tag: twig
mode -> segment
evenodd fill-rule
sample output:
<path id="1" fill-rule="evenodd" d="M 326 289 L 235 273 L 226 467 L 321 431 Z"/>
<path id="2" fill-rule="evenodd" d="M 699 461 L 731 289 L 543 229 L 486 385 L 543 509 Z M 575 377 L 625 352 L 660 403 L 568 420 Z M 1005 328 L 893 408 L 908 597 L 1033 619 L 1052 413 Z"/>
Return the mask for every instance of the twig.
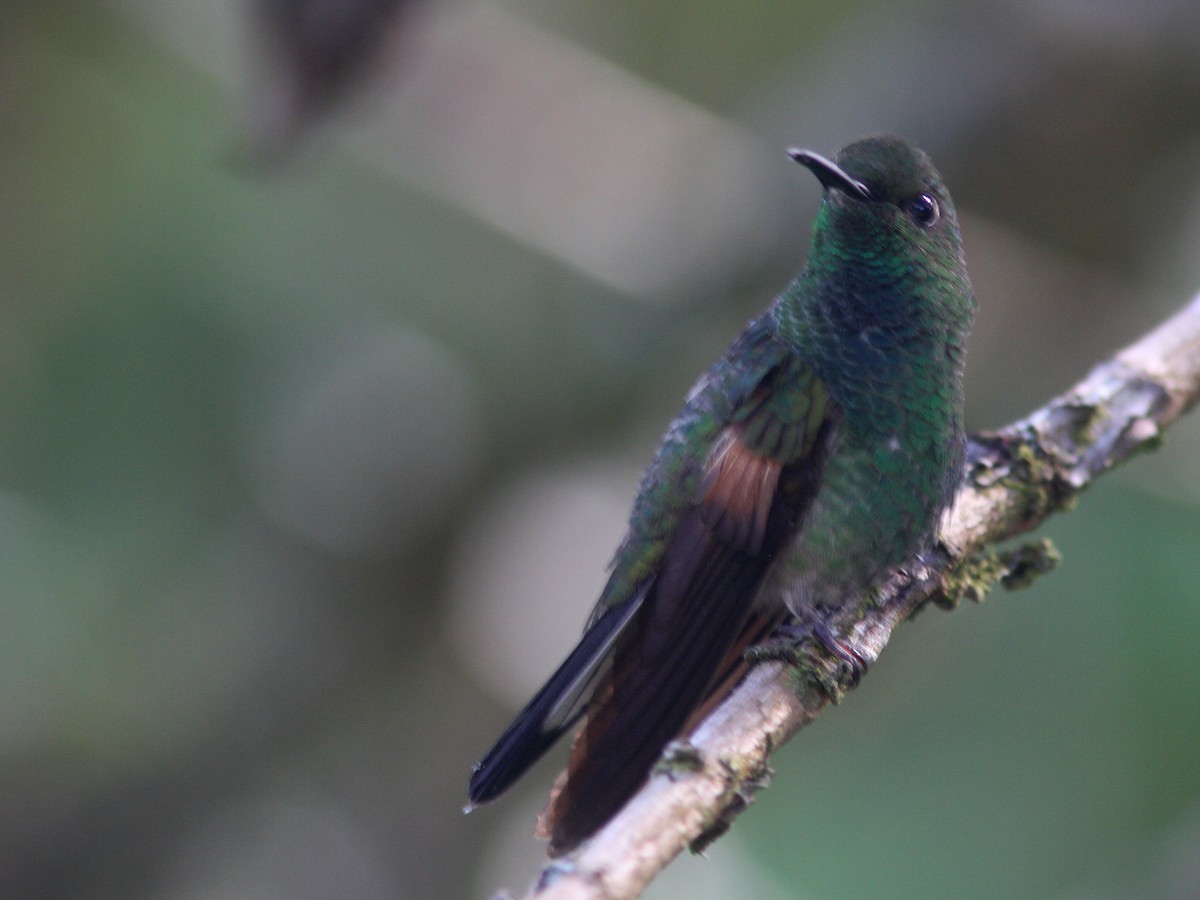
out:
<path id="1" fill-rule="evenodd" d="M 1083 381 L 1029 416 L 997 432 L 971 436 L 967 476 L 933 552 L 894 573 L 873 604 L 844 626 L 846 639 L 868 664 L 878 657 L 895 627 L 928 602 L 951 607 L 963 597 L 979 597 L 997 583 L 1017 587 L 1056 562 L 1049 542 L 999 553 L 993 545 L 1032 529 L 1053 513 L 1068 508 L 1095 478 L 1139 452 L 1158 446 L 1163 430 L 1200 399 L 1200 296 L 1144 338 L 1095 368 Z M 669 748 L 662 766 L 616 818 L 579 850 L 545 867 L 530 896 L 544 900 L 617 900 L 635 897 L 685 847 L 702 846 L 721 834 L 767 780 L 769 754 L 817 716 L 842 689 L 836 670 L 813 671 L 819 660 L 798 670 L 773 662 L 756 666 L 739 688 L 697 728 L 687 743 Z"/>

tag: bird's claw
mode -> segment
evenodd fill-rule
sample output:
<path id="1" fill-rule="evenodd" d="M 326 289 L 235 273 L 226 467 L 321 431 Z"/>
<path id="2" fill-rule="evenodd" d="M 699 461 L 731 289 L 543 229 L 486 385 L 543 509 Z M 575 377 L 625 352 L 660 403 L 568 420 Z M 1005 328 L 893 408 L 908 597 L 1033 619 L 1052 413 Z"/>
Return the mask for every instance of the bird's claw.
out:
<path id="1" fill-rule="evenodd" d="M 868 661 L 848 643 L 837 637 L 824 623 L 788 623 L 779 627 L 768 641 L 750 648 L 746 653 L 747 660 L 753 664 L 769 661 L 783 662 L 814 683 L 835 703 L 839 702 L 847 691 L 856 688 L 868 668 Z"/>

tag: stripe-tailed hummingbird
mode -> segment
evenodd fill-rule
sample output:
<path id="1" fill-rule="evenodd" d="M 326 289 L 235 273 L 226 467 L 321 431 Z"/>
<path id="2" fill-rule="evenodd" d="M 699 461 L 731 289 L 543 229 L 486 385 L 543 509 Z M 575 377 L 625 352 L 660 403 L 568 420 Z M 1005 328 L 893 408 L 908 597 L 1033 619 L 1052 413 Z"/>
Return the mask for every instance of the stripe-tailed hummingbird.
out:
<path id="1" fill-rule="evenodd" d="M 562 734 L 584 720 L 542 823 L 553 855 L 570 850 L 605 824 L 643 783 L 667 743 L 688 733 L 701 715 L 734 686 L 746 669 L 744 652 L 790 620 L 845 657 L 833 632 L 894 567 L 927 548 L 961 478 L 964 453 L 962 381 L 965 343 L 975 308 L 951 197 L 927 156 L 905 139 L 871 136 L 847 145 L 832 162 L 808 151 L 789 150 L 825 187 L 805 268 L 696 383 L 645 474 L 609 578 L 579 643 L 476 767 L 468 791 L 472 805 L 491 800 L 517 780 Z"/>

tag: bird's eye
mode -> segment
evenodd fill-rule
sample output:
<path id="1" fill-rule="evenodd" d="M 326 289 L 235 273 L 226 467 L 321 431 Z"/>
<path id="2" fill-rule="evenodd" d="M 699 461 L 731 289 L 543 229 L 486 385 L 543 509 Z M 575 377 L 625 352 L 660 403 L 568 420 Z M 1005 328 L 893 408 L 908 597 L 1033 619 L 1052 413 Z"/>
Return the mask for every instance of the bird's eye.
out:
<path id="1" fill-rule="evenodd" d="M 922 227 L 928 228 L 936 224 L 940 216 L 940 209 L 936 198 L 929 194 L 924 193 L 911 198 L 906 204 L 907 211 L 913 221 Z"/>

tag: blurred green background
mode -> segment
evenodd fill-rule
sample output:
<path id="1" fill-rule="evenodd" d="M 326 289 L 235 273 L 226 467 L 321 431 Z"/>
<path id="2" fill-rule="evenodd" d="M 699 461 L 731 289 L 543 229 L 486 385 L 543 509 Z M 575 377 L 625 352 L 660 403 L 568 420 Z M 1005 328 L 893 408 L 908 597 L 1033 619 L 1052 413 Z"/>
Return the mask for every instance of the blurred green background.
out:
<path id="1" fill-rule="evenodd" d="M 500 804 L 462 816 L 469 766 L 572 643 L 601 584 L 640 471 L 693 379 L 799 267 L 820 190 L 782 151 L 792 143 L 827 152 L 866 132 L 902 132 L 931 152 L 957 197 L 980 308 L 969 359 L 968 424 L 992 428 L 1032 409 L 1200 289 L 1200 7 L 1191 2 L 842 3 L 448 0 L 415 9 L 363 92 L 268 172 L 239 165 L 239 145 L 270 134 L 278 107 L 245 10 L 236 2 L 5 0 L 0 15 L 0 889 L 2 897 L 465 898 L 526 886 L 543 851 L 529 833 L 559 759 L 545 763 Z M 1184 420 L 1160 453 L 1134 461 L 1045 528 L 1066 561 L 1033 589 L 948 613 L 929 611 L 904 628 L 859 690 L 776 756 L 776 782 L 704 860 L 681 859 L 649 897 L 1195 898 L 1200 885 L 1200 422 Z"/>

